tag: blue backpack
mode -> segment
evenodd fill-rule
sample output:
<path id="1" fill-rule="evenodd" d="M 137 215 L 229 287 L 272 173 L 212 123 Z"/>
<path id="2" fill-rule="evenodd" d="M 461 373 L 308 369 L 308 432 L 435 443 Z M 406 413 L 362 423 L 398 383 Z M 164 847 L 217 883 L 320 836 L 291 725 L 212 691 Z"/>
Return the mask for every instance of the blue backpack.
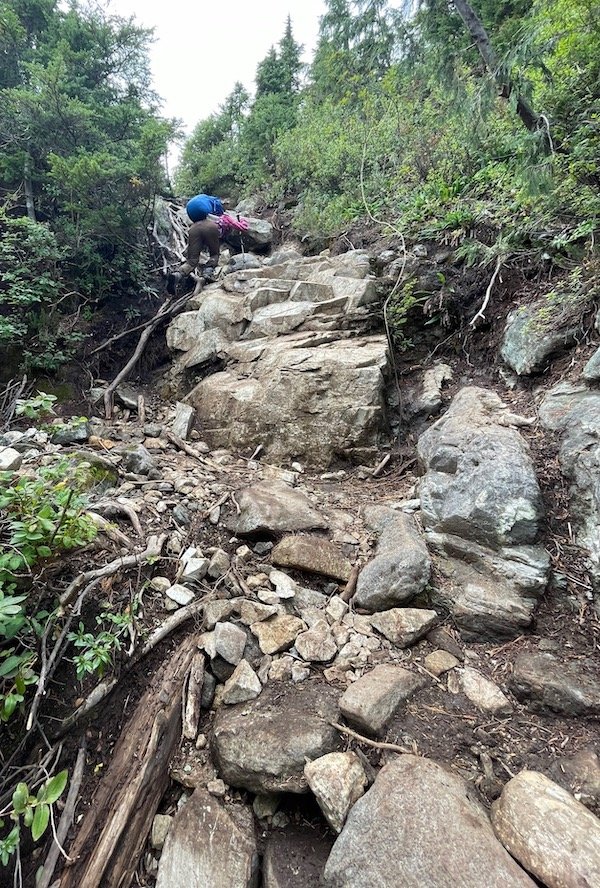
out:
<path id="1" fill-rule="evenodd" d="M 197 222 L 206 219 L 208 214 L 220 216 L 224 213 L 224 208 L 220 200 L 216 197 L 204 194 L 199 194 L 192 198 L 186 205 L 186 212 L 192 222 Z"/>

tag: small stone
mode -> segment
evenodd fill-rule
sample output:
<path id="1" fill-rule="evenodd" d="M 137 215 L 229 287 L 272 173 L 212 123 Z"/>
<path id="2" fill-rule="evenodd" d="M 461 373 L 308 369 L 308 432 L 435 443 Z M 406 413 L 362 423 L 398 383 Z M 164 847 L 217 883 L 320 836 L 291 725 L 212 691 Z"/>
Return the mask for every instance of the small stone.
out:
<path id="1" fill-rule="evenodd" d="M 278 613 L 277 607 L 273 605 L 269 605 L 249 600 L 245 599 L 240 602 L 240 621 L 249 627 L 253 623 L 260 622 Z"/>
<path id="2" fill-rule="evenodd" d="M 181 606 L 185 606 L 191 603 L 195 597 L 194 593 L 188 588 L 180 584 L 174 584 L 167 589 L 165 593 L 168 599 Z"/>
<path id="3" fill-rule="evenodd" d="M 246 545 L 242 545 L 237 548 L 236 553 L 237 557 L 242 561 L 246 562 L 252 559 L 253 554 L 251 549 Z"/>
<path id="4" fill-rule="evenodd" d="M 425 669 L 436 677 L 455 668 L 460 665 L 460 661 L 451 654 L 443 650 L 438 650 L 431 653 L 425 658 L 424 663 Z"/>
<path id="5" fill-rule="evenodd" d="M 463 649 L 454 638 L 442 626 L 431 630 L 427 635 L 427 639 L 432 645 L 440 648 L 462 662 L 464 659 Z"/>
<path id="6" fill-rule="evenodd" d="M 293 579 L 283 572 L 278 570 L 272 570 L 269 576 L 269 580 L 275 588 L 278 598 L 285 599 L 293 598 L 295 596 L 297 585 Z"/>
<path id="7" fill-rule="evenodd" d="M 298 635 L 296 639 L 295 645 L 298 652 L 303 659 L 308 662 L 329 662 L 337 653 L 337 647 L 335 641 L 326 620 L 320 618 L 307 631 Z"/>
<path id="8" fill-rule="evenodd" d="M 214 634 L 216 654 L 220 656 L 228 663 L 235 666 L 241 662 L 247 641 L 247 636 L 245 631 L 239 627 L 227 622 L 220 622 L 215 625 Z"/>
<path id="9" fill-rule="evenodd" d="M 273 548 L 273 543 L 270 541 L 258 541 L 254 546 L 253 550 L 257 555 L 262 556 L 267 555 Z"/>
<path id="10" fill-rule="evenodd" d="M 172 584 L 170 580 L 166 577 L 161 576 L 157 576 L 152 578 L 150 582 L 150 586 L 153 590 L 164 594 L 170 588 Z"/>
<path id="11" fill-rule="evenodd" d="M 383 612 L 374 614 L 371 618 L 371 625 L 395 645 L 402 648 L 412 645 L 429 631 L 438 619 L 436 611 L 413 608 L 394 608 Z"/>
<path id="12" fill-rule="evenodd" d="M 269 679 L 275 681 L 286 681 L 292 678 L 292 669 L 295 664 L 294 660 L 290 657 L 282 657 L 272 661 L 269 670 Z"/>
<path id="13" fill-rule="evenodd" d="M 19 469 L 23 461 L 23 455 L 18 451 L 10 447 L 7 447 L 0 450 L 0 471 L 15 471 Z"/>
<path id="14" fill-rule="evenodd" d="M 192 557 L 187 560 L 180 578 L 184 582 L 192 582 L 202 580 L 207 574 L 209 567 L 209 560 L 204 557 Z"/>
<path id="15" fill-rule="evenodd" d="M 219 523 L 221 514 L 221 510 L 219 506 L 214 506 L 216 507 L 211 508 L 208 515 L 209 521 L 213 526 L 217 526 Z"/>
<path id="16" fill-rule="evenodd" d="M 298 634 L 304 630 L 305 624 L 299 618 L 288 615 L 281 615 L 251 625 L 251 630 L 258 640 L 262 652 L 266 654 L 274 654 L 289 649 L 294 643 Z"/>
<path id="17" fill-rule="evenodd" d="M 174 507 L 172 512 L 173 518 L 177 524 L 181 526 L 186 527 L 190 525 L 191 521 L 191 516 L 189 511 L 183 505 L 179 504 Z"/>
<path id="18" fill-rule="evenodd" d="M 291 676 L 292 680 L 295 684 L 300 683 L 306 680 L 310 677 L 310 669 L 306 667 L 299 664 L 295 664 L 292 668 L 291 672 Z"/>
<path id="19" fill-rule="evenodd" d="M 289 826 L 290 822 L 289 816 L 283 812 L 279 811 L 273 815 L 271 823 L 274 829 L 282 830 Z"/>
<path id="20" fill-rule="evenodd" d="M 204 624 L 207 630 L 212 630 L 218 622 L 225 621 L 235 612 L 238 603 L 238 599 L 226 599 L 208 602 L 204 608 Z"/>
<path id="21" fill-rule="evenodd" d="M 261 588 L 270 588 L 269 580 L 267 575 L 263 573 L 255 575 L 251 575 L 246 578 L 246 584 L 251 591 L 255 591 Z"/>
<path id="22" fill-rule="evenodd" d="M 210 709 L 213 703 L 216 687 L 216 678 L 207 671 L 205 671 L 201 697 L 201 707 L 206 710 Z"/>
<path id="23" fill-rule="evenodd" d="M 173 821 L 173 817 L 170 815 L 157 814 L 153 819 L 151 833 L 151 845 L 154 850 L 162 850 L 168 833 Z"/>
<path id="24" fill-rule="evenodd" d="M 194 422 L 195 414 L 195 410 L 190 406 L 177 401 L 176 408 L 176 413 L 173 421 L 172 428 L 173 433 L 184 441 L 188 439 L 190 433 Z"/>
<path id="25" fill-rule="evenodd" d="M 340 622 L 349 609 L 349 605 L 341 597 L 336 595 L 331 598 L 326 608 L 326 613 L 332 622 Z"/>
<path id="26" fill-rule="evenodd" d="M 335 832 L 339 834 L 353 805 L 363 795 L 368 782 L 362 763 L 356 754 L 352 752 L 345 753 L 333 752 L 308 763 L 305 767 L 304 771 L 308 784 L 329 824 Z"/>
<path id="27" fill-rule="evenodd" d="M 257 593 L 257 596 L 260 601 L 261 602 L 266 605 L 275 607 L 277 611 L 277 609 L 280 604 L 280 599 L 276 592 L 270 589 L 260 588 Z"/>
<path id="28" fill-rule="evenodd" d="M 512 705 L 508 699 L 497 686 L 472 667 L 467 666 L 459 671 L 460 685 L 461 689 L 471 702 L 484 712 L 500 717 L 508 715 L 512 712 Z"/>
<path id="29" fill-rule="evenodd" d="M 222 699 L 222 703 L 230 705 L 245 702 L 249 700 L 254 699 L 262 692 L 262 686 L 260 680 L 250 665 L 246 660 L 242 659 L 237 666 L 234 672 L 225 684 Z"/>
<path id="30" fill-rule="evenodd" d="M 273 562 L 278 565 L 290 567 L 334 578 L 344 582 L 348 581 L 353 567 L 333 543 L 319 536 L 301 534 L 293 536 L 287 536 L 276 546 L 273 552 Z"/>
<path id="31" fill-rule="evenodd" d="M 231 566 L 230 559 L 227 553 L 223 549 L 218 549 L 211 557 L 207 572 L 210 577 L 214 579 L 218 579 L 224 576 L 229 570 Z"/>
<path id="32" fill-rule="evenodd" d="M 195 743 L 196 749 L 201 750 L 205 749 L 208 744 L 208 740 L 205 734 L 199 734 L 197 738 Z"/>
<path id="33" fill-rule="evenodd" d="M 147 476 L 152 470 L 156 468 L 156 463 L 146 448 L 140 444 L 128 446 L 121 450 L 122 456 L 122 465 L 126 472 Z"/>
<path id="34" fill-rule="evenodd" d="M 281 796 L 273 794 L 271 795 L 257 795 L 254 800 L 253 805 L 253 810 L 256 817 L 260 820 L 265 819 L 274 815 L 279 805 Z"/>
<path id="35" fill-rule="evenodd" d="M 215 779 L 208 782 L 206 787 L 209 794 L 213 796 L 218 798 L 222 798 L 226 795 L 227 787 L 224 781 L 220 779 Z"/>
<path id="36" fill-rule="evenodd" d="M 376 734 L 381 732 L 400 706 L 425 684 L 425 679 L 401 667 L 392 665 L 381 665 L 376 667 L 350 686 L 339 700 L 340 710 L 349 722 L 368 732 Z"/>

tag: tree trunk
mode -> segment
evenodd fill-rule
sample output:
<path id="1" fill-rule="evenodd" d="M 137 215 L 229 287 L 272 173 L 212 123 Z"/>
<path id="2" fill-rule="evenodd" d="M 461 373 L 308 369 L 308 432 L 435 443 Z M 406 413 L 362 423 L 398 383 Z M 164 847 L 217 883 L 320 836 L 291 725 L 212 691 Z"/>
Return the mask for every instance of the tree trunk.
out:
<path id="1" fill-rule="evenodd" d="M 64 869 L 60 883 L 61 888 L 128 888 L 131 884 L 155 814 L 169 782 L 168 766 L 171 755 L 181 738 L 182 726 L 182 687 L 196 649 L 196 638 L 190 635 L 175 651 L 152 682 L 122 734 L 115 748 L 109 768 L 98 786 L 69 854 L 74 863 Z"/>
<path id="2" fill-rule="evenodd" d="M 507 99 L 514 91 L 514 85 L 509 78 L 501 69 L 487 33 L 482 22 L 470 4 L 464 0 L 451 0 L 472 38 L 488 70 L 499 85 L 503 96 Z M 528 130 L 534 132 L 539 129 L 540 118 L 521 95 L 517 95 L 517 113 Z"/>
<path id="3" fill-rule="evenodd" d="M 32 180 L 32 159 L 28 151 L 27 153 L 26 151 L 24 163 L 24 184 L 26 204 L 28 218 L 33 222 L 37 222 L 35 207 Z"/>

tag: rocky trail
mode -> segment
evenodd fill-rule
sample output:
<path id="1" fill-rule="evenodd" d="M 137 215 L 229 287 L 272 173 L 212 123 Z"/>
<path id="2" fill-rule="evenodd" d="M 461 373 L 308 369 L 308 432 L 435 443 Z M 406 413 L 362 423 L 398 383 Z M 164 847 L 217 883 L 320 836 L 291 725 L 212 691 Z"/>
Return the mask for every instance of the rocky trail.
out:
<path id="1" fill-rule="evenodd" d="M 137 417 L 138 392 L 117 388 L 121 406 L 113 420 L 5 433 L 0 440 L 2 467 L 18 469 L 59 454 L 94 467 L 90 510 L 102 517 L 98 542 L 69 561 L 70 584 L 59 580 L 66 614 L 97 610 L 103 601 L 137 606 L 130 648 L 104 682 L 73 688 L 72 672 L 58 668 L 43 705 L 54 713 L 50 740 L 87 743 L 86 775 L 60 887 L 136 884 L 166 888 L 332 888 L 484 886 L 600 886 L 600 812 L 598 611 L 600 474 L 598 358 L 593 338 L 578 343 L 572 315 L 561 313 L 549 331 L 544 305 L 533 300 L 508 318 L 499 359 L 475 368 L 450 349 L 411 372 L 400 368 L 400 413 L 395 373 L 381 314 L 382 282 L 432 273 L 437 259 L 415 251 L 407 258 L 391 250 L 305 257 L 293 250 L 238 257 L 220 278 L 192 299 L 166 330 L 173 365 L 145 395 L 145 417 Z"/>

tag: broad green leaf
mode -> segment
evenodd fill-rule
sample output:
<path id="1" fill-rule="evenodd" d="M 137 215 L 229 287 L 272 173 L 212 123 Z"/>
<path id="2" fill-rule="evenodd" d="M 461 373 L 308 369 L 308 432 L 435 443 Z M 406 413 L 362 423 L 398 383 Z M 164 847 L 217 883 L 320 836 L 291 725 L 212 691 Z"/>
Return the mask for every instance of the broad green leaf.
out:
<path id="1" fill-rule="evenodd" d="M 56 802 L 63 792 L 66 786 L 68 779 L 68 770 L 62 770 L 43 786 L 44 796 L 43 800 L 49 804 Z M 39 796 L 41 799 L 41 792 Z"/>
<path id="2" fill-rule="evenodd" d="M 48 804 L 43 803 L 36 807 L 31 830 L 34 841 L 38 840 L 42 837 L 46 830 L 49 822 L 50 814 L 50 808 Z"/>

